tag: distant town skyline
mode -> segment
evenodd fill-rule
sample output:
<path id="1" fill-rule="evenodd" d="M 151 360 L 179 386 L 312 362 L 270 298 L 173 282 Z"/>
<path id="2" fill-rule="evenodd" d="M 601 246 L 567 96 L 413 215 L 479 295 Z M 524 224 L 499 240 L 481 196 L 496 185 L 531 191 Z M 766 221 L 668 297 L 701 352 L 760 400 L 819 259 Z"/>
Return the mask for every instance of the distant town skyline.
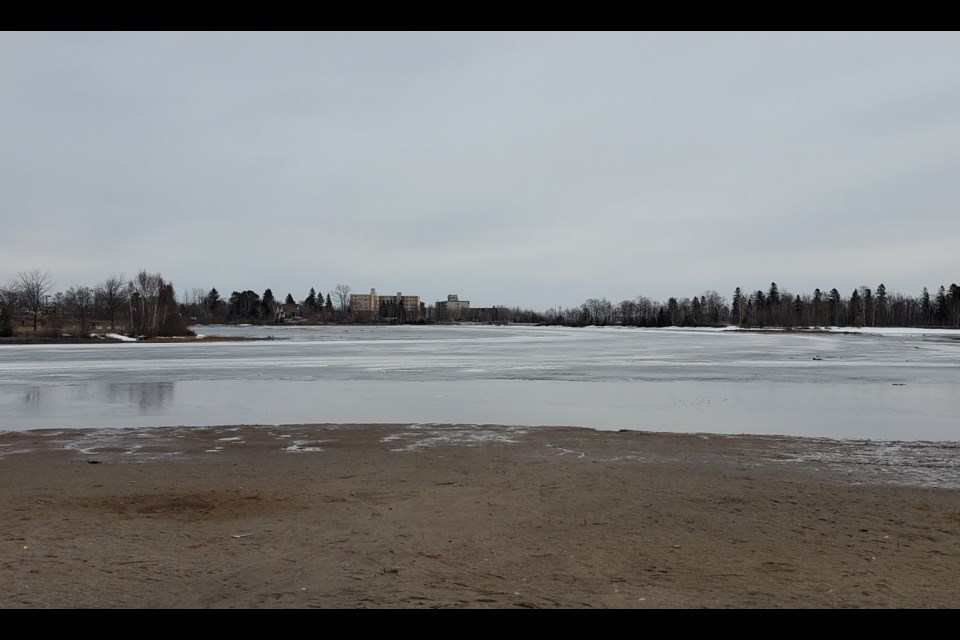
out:
<path id="1" fill-rule="evenodd" d="M 640 295 L 659 301 L 715 290 L 729 302 L 738 285 L 746 293 L 776 283 L 791 294 L 836 288 L 845 296 L 861 285 L 914 296 L 960 280 L 957 256 L 960 148 L 960 36 L 946 32 L 4 32 L 0 42 L 0 287 L 33 268 L 51 273 L 56 290 L 93 285 L 114 273 L 160 272 L 180 293 L 194 289 L 251 290 L 304 299 L 312 286 L 325 294 L 341 283 L 354 290 L 419 295 L 428 305 L 455 293 L 479 307 L 498 305 L 543 310 L 603 297 L 614 303 Z"/>

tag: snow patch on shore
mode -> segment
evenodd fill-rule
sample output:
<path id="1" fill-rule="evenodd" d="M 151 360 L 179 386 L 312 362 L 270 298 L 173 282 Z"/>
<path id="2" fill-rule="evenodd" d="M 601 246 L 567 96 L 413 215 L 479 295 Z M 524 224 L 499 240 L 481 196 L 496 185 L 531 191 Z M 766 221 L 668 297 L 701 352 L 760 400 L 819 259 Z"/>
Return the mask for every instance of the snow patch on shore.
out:
<path id="1" fill-rule="evenodd" d="M 137 342 L 137 339 L 119 334 L 113 333 L 105 333 L 104 337 L 118 341 L 123 342 Z"/>
<path id="2" fill-rule="evenodd" d="M 327 441 L 326 440 L 312 441 L 303 441 L 299 440 L 297 441 L 293 441 L 291 445 L 283 449 L 284 451 L 297 453 L 302 452 L 320 452 L 324 451 L 324 448 L 316 445 Z"/>
<path id="3" fill-rule="evenodd" d="M 818 463 L 832 470 L 852 475 L 859 482 L 921 486 L 945 488 L 960 488 L 960 445 L 951 442 L 905 441 L 832 441 L 815 439 L 810 441 L 812 446 L 808 452 L 786 454 L 777 462 Z"/>
<path id="4" fill-rule="evenodd" d="M 397 452 L 421 450 L 443 445 L 476 446 L 487 442 L 513 444 L 518 441 L 513 435 L 523 435 L 527 433 L 527 429 L 513 428 L 508 431 L 502 430 L 485 429 L 476 425 L 466 425 L 462 427 L 437 427 L 433 428 L 417 424 L 411 424 L 408 428 L 424 431 L 408 431 L 393 434 L 382 438 L 381 442 L 407 441 L 406 445 L 390 450 Z"/>

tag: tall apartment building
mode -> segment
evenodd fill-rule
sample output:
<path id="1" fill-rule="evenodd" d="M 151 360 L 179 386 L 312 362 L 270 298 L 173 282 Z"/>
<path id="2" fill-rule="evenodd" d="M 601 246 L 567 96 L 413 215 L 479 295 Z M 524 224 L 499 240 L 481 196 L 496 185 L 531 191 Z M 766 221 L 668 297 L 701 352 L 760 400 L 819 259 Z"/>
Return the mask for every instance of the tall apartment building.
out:
<path id="1" fill-rule="evenodd" d="M 369 294 L 350 294 L 349 305 L 351 313 L 358 319 L 369 321 L 375 320 L 379 314 L 379 297 L 374 288 L 371 288 Z"/>
<path id="2" fill-rule="evenodd" d="M 372 287 L 369 294 L 351 294 L 350 301 L 350 311 L 357 320 L 372 322 L 379 321 L 405 323 L 417 322 L 425 318 L 425 307 L 418 296 L 404 295 L 400 291 L 395 296 L 378 294 Z"/>
<path id="3" fill-rule="evenodd" d="M 441 322 L 453 322 L 470 319 L 470 301 L 460 301 L 457 294 L 449 294 L 446 301 L 436 301 L 435 310 L 436 321 Z"/>

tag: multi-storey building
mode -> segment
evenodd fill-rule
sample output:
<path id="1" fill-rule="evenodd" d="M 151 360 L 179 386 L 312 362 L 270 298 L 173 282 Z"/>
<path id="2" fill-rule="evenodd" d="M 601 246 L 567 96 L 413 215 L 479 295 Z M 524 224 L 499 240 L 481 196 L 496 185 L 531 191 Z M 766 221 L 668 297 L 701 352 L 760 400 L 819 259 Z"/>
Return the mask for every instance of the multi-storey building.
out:
<path id="1" fill-rule="evenodd" d="M 425 318 L 425 307 L 418 296 L 404 295 L 399 291 L 395 296 L 378 294 L 373 287 L 368 294 L 352 294 L 350 298 L 350 311 L 357 320 L 371 322 L 381 321 L 386 322 L 409 323 L 418 322 Z"/>
<path id="2" fill-rule="evenodd" d="M 470 301 L 459 300 L 458 294 L 449 294 L 446 301 L 437 301 L 435 307 L 436 322 L 454 322 L 470 319 Z"/>
<path id="3" fill-rule="evenodd" d="M 351 294 L 349 301 L 350 311 L 357 320 L 371 321 L 376 320 L 379 315 L 379 297 L 374 288 L 371 288 L 369 294 Z"/>

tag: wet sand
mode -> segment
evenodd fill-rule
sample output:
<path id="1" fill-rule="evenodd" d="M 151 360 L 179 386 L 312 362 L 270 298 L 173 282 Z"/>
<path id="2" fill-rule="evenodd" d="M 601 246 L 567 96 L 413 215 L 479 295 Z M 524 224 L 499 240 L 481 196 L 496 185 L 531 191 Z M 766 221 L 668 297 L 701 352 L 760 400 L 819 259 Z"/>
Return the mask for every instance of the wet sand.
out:
<path id="1" fill-rule="evenodd" d="M 302 425 L 7 432 L 0 435 L 0 608 L 32 608 L 956 608 L 960 603 L 960 449 L 958 443 L 880 443 L 749 436 L 684 435 L 568 428 L 430 425 Z"/>

